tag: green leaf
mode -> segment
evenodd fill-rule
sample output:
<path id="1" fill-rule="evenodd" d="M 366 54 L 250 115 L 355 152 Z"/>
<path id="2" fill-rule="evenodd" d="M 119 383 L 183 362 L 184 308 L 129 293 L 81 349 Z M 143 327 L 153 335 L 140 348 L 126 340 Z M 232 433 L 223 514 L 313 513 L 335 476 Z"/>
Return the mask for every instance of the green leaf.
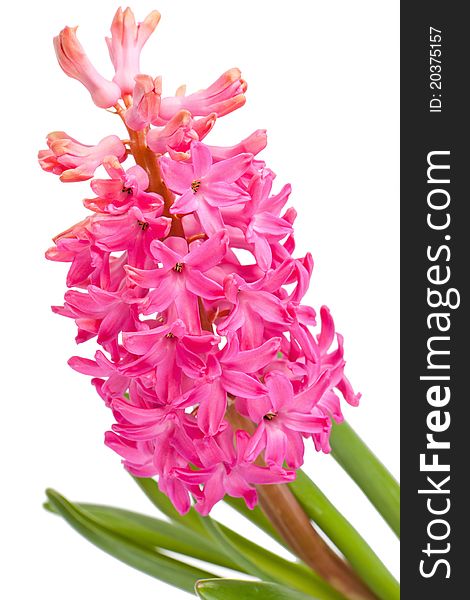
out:
<path id="1" fill-rule="evenodd" d="M 330 440 L 332 455 L 335 459 L 362 490 L 398 537 L 400 537 L 400 486 L 390 473 L 354 431 L 348 423 L 344 422 L 340 424 L 333 424 Z"/>
<path id="2" fill-rule="evenodd" d="M 147 546 L 142 546 L 107 528 L 89 513 L 70 502 L 53 490 L 46 490 L 47 496 L 52 507 L 79 533 L 89 541 L 112 556 L 133 567 L 143 572 L 169 584 L 191 593 L 193 592 L 196 581 L 202 578 L 212 578 L 215 576 L 201 569 L 196 568 L 162 554 L 155 550 L 150 550 Z"/>
<path id="3" fill-rule="evenodd" d="M 229 528 L 219 523 L 221 531 L 236 548 L 244 554 L 248 560 L 265 573 L 286 585 L 325 600 L 344 600 L 343 596 L 337 592 L 315 573 L 304 564 L 289 561 L 273 553 L 245 538 Z M 158 489 L 158 485 L 153 479 L 141 478 L 134 478 L 136 482 L 155 506 L 171 519 L 185 526 L 190 530 L 196 531 L 214 546 L 214 541 L 204 525 L 204 518 L 192 508 L 187 515 L 182 516 L 178 513 L 165 495 Z M 217 544 L 216 551 L 225 554 L 224 548 Z M 267 519 L 260 513 L 268 523 Z M 238 567 L 239 571 L 243 567 Z"/>
<path id="4" fill-rule="evenodd" d="M 172 523 L 134 512 L 114 507 L 81 503 L 75 505 L 96 519 L 104 526 L 116 533 L 150 549 L 161 548 L 205 561 L 213 564 L 244 572 L 234 561 L 228 558 L 216 548 L 212 542 L 177 523 Z M 53 509 L 52 505 L 46 503 L 45 508 L 49 510 Z"/>
<path id="5" fill-rule="evenodd" d="M 243 499 L 229 496 L 224 496 L 224 502 L 234 509 L 266 533 L 282 546 L 291 551 L 284 539 L 282 538 L 274 528 L 271 523 L 262 511 L 258 505 L 253 509 L 249 509 Z"/>
<path id="6" fill-rule="evenodd" d="M 141 489 L 156 508 L 173 521 L 177 522 L 207 537 L 207 532 L 204 526 L 201 522 L 201 517 L 192 507 L 186 515 L 180 515 L 171 502 L 168 497 L 159 490 L 157 482 L 151 478 L 140 478 L 132 476 L 134 480 Z"/>
<path id="7" fill-rule="evenodd" d="M 277 584 L 264 582 L 255 582 L 230 579 L 210 579 L 197 582 L 195 588 L 198 597 L 204 600 L 312 600 L 312 597 Z"/>
<path id="8" fill-rule="evenodd" d="M 265 549 L 241 536 L 232 530 L 219 523 L 218 525 L 223 533 L 229 540 L 244 556 L 272 579 L 323 600 L 344 600 L 343 596 L 329 585 L 318 575 L 308 567 L 302 563 L 289 561 Z"/>
<path id="9" fill-rule="evenodd" d="M 367 543 L 349 522 L 334 506 L 315 484 L 302 470 L 298 470 L 296 480 L 288 485 L 306 513 L 324 532 L 342 553 L 365 583 L 374 591 L 381 600 L 398 600 L 400 596 L 399 585 Z"/>
<path id="10" fill-rule="evenodd" d="M 207 516 L 202 520 L 206 528 L 213 539 L 223 550 L 241 569 L 250 574 L 257 577 L 262 580 L 277 581 L 277 577 L 271 573 L 269 569 L 264 570 L 258 566 L 257 562 L 249 559 L 244 551 L 240 549 L 239 544 L 224 533 L 221 526 L 215 521 L 211 517 Z"/>

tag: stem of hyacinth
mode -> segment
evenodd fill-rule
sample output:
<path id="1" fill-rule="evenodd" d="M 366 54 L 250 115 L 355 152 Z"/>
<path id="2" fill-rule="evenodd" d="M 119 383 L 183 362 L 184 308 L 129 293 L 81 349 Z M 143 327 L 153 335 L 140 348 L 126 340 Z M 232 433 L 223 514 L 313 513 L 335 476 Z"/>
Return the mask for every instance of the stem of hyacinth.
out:
<path id="1" fill-rule="evenodd" d="M 332 550 L 320 536 L 314 528 L 309 518 L 287 485 L 280 484 L 262 485 L 257 486 L 257 491 L 262 509 L 275 528 L 296 555 L 329 583 L 333 587 L 350 600 L 377 600 L 377 596 L 363 583 L 349 565 Z M 241 415 L 231 407 L 227 410 L 227 418 L 235 429 L 243 429 L 253 434 L 253 423 Z"/>
<path id="2" fill-rule="evenodd" d="M 149 178 L 149 186 L 147 191 L 159 194 L 164 199 L 164 215 L 171 218 L 171 227 L 169 235 L 173 236 L 184 237 L 184 232 L 181 221 L 178 217 L 170 213 L 170 208 L 174 201 L 174 197 L 172 193 L 167 187 L 162 177 L 158 161 L 158 156 L 147 147 L 146 140 L 146 135 L 148 128 L 138 131 L 133 130 L 126 126 L 124 117 L 125 111 L 120 104 L 116 104 L 115 107 L 117 113 L 123 121 L 129 134 L 130 145 L 130 149 L 136 163 L 145 170 Z M 125 97 L 126 107 L 130 106 L 132 101 L 129 97 Z"/>

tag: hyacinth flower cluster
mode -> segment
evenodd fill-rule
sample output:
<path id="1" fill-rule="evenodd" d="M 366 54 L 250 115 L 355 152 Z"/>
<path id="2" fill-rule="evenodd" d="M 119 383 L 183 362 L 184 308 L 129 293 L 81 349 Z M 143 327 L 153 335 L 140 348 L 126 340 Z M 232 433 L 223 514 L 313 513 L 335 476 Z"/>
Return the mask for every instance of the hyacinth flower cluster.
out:
<path id="1" fill-rule="evenodd" d="M 111 82 L 100 75 L 88 59 L 73 28 L 67 27 L 53 40 L 58 60 L 66 74 L 84 84 L 97 106 L 117 113 L 127 129 L 125 140 L 114 134 L 88 146 L 59 130 L 47 135 L 47 149 L 39 151 L 40 166 L 66 183 L 90 180 L 90 197 L 83 201 L 88 213 L 84 220 L 56 236 L 45 256 L 52 261 L 70 263 L 64 303 L 52 310 L 76 322 L 78 344 L 96 339 L 100 347 L 92 359 L 74 356 L 68 362 L 75 371 L 92 377 L 92 383 L 116 420 L 105 436 L 105 443 L 122 457 L 125 468 L 137 477 L 154 477 L 180 513 L 185 514 L 193 503 L 203 516 L 226 495 L 244 499 L 249 509 L 257 505 L 257 486 L 292 482 L 304 459 L 304 447 L 328 453 L 332 420 L 342 421 L 341 400 L 356 406 L 359 400 L 344 373 L 343 341 L 326 306 L 317 313 L 302 302 L 310 283 L 313 266 L 311 254 L 296 258 L 294 235 L 295 209 L 287 206 L 292 188 L 287 184 L 276 191 L 276 176 L 259 155 L 268 143 L 263 129 L 228 147 L 215 146 L 206 140 L 219 119 L 244 105 L 247 86 L 237 68 L 230 69 L 204 90 L 187 94 L 183 86 L 171 97 L 163 93 L 162 78 L 140 72 L 139 59 L 141 50 L 161 18 L 155 10 L 139 24 L 130 9 L 118 10 L 111 25 L 111 37 L 106 39 L 115 74 Z"/>
<path id="2" fill-rule="evenodd" d="M 399 487 L 394 479 L 342 417 L 342 404 L 358 405 L 359 400 L 344 373 L 343 341 L 326 306 L 317 313 L 304 302 L 314 267 L 311 255 L 296 256 L 294 237 L 295 210 L 289 206 L 290 185 L 279 186 L 261 155 L 267 144 L 266 132 L 261 129 L 227 148 L 211 144 L 209 134 L 219 118 L 243 106 L 247 87 L 238 68 L 229 69 L 207 88 L 190 94 L 181 86 L 173 97 L 164 94 L 162 78 L 140 72 L 140 52 L 161 18 L 155 10 L 139 24 L 130 9 L 116 11 L 106 43 L 116 75 L 108 81 L 94 67 L 77 39 L 76 28 L 65 27 L 53 41 L 58 60 L 66 74 L 84 84 L 96 105 L 120 118 L 121 135 L 111 134 L 89 146 L 58 130 L 47 135 L 47 148 L 39 152 L 40 166 L 66 182 L 90 182 L 84 219 L 54 238 L 54 246 L 45 253 L 48 259 L 69 264 L 64 302 L 52 310 L 76 322 L 78 344 L 88 343 L 89 350 L 69 359 L 70 367 L 87 376 L 115 419 L 104 439 L 166 520 L 101 505 L 72 503 L 54 490 L 47 490 L 46 508 L 60 515 L 85 538 L 124 563 L 206 600 L 222 597 L 337 600 L 399 600 L 399 586 L 372 549 L 301 468 L 305 451 L 330 453 L 356 483 L 399 537 Z M 208 513 L 222 499 L 292 552 L 299 561 L 285 559 L 215 521 Z M 225 567 L 257 578 L 257 582 L 220 578 L 212 567 Z M 181 554 L 209 563 L 211 572 L 179 560 Z M 320 527 L 331 545 L 316 531 Z"/>

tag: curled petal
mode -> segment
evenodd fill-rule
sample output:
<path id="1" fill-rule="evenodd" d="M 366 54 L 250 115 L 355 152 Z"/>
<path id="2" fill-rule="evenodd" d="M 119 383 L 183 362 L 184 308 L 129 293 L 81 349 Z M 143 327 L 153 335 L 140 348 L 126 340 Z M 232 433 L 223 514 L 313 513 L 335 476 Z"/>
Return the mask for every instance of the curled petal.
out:
<path id="1" fill-rule="evenodd" d="M 213 112 L 219 117 L 223 116 L 242 106 L 245 102 L 246 81 L 245 83 L 238 68 L 233 68 L 226 72 L 208 88 L 194 93 L 187 96 L 183 95 L 179 95 L 172 97 L 163 98 L 161 104 L 160 117 L 164 120 L 169 120 L 179 109 L 187 109 L 195 116 L 206 116 Z"/>
<path id="2" fill-rule="evenodd" d="M 224 258 L 227 251 L 228 243 L 228 236 L 226 231 L 223 230 L 216 233 L 206 241 L 197 246 L 194 243 L 191 247 L 189 254 L 185 261 L 185 263 L 202 271 L 207 271 L 220 263 Z"/>
<path id="3" fill-rule="evenodd" d="M 122 94 L 128 94 L 132 93 L 134 86 L 134 78 L 140 71 L 139 63 L 141 50 L 148 39 L 155 29 L 159 22 L 160 18 L 158 11 L 153 11 L 145 18 L 143 22 L 136 24 L 134 15 L 130 8 L 123 10 L 119 7 L 113 19 L 111 27 L 111 38 L 106 38 L 110 57 L 115 69 L 115 75 L 113 80 L 121 90 Z"/>
<path id="4" fill-rule="evenodd" d="M 208 146 L 211 152 L 212 157 L 215 162 L 231 158 L 239 154 L 246 153 L 252 154 L 253 156 L 257 154 L 265 148 L 267 144 L 267 137 L 265 129 L 258 129 L 245 139 L 231 147 L 213 146 Z"/>
<path id="5" fill-rule="evenodd" d="M 121 96 L 121 91 L 119 87 L 116 83 L 109 81 L 100 75 L 89 60 L 76 36 L 76 28 L 66 27 L 54 39 L 54 46 L 59 64 L 65 73 L 70 77 L 79 81 L 87 88 L 91 95 L 94 103 L 101 108 L 108 108 L 114 105 Z"/>
<path id="6" fill-rule="evenodd" d="M 198 138 L 198 134 L 193 130 L 194 121 L 190 113 L 185 110 L 181 110 L 174 115 L 171 120 L 162 127 L 156 127 L 151 129 L 147 134 L 147 144 L 150 149 L 157 154 L 163 154 L 168 151 L 174 160 L 186 158 L 190 146 L 193 141 Z"/>
<path id="7" fill-rule="evenodd" d="M 40 151 L 38 155 L 40 166 L 45 170 L 61 176 L 61 181 L 66 182 L 82 181 L 92 178 L 95 171 L 104 161 L 106 157 L 112 155 L 119 161 L 126 159 L 126 149 L 120 139 L 114 135 L 105 137 L 95 146 L 82 144 L 62 131 L 54 131 L 47 136 L 48 150 Z"/>
<path id="8" fill-rule="evenodd" d="M 157 122 L 160 104 L 161 90 L 161 76 L 153 80 L 149 75 L 136 75 L 135 80 L 135 85 L 133 91 L 133 104 L 126 112 L 124 118 L 127 126 L 135 131 L 139 131 L 150 125 Z M 153 149 L 150 144 L 149 137 L 147 135 L 147 142 L 150 148 Z"/>

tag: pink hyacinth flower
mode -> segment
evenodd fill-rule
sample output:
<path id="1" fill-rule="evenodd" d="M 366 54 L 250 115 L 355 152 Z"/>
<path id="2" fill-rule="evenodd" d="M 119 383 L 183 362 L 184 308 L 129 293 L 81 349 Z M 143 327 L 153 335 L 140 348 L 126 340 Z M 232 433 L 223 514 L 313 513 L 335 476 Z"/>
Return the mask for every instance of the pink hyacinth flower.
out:
<path id="1" fill-rule="evenodd" d="M 91 224 L 91 231 L 97 239 L 96 246 L 107 252 L 117 252 L 127 250 L 132 254 L 132 262 L 136 261 L 139 266 L 145 266 L 145 258 L 153 241 L 164 237 L 168 234 L 171 224 L 170 219 L 161 215 L 161 208 L 143 211 L 137 206 L 132 206 L 128 211 L 122 214 L 115 215 L 99 214 L 94 217 Z"/>
<path id="2" fill-rule="evenodd" d="M 130 282 L 143 288 L 151 289 L 148 297 L 149 303 L 146 310 L 148 314 L 156 311 L 160 312 L 165 310 L 174 302 L 179 317 L 187 324 L 190 332 L 200 333 L 200 322 L 198 296 L 210 300 L 215 300 L 222 297 L 224 291 L 220 285 L 206 276 L 205 272 L 220 263 L 227 252 L 228 237 L 225 231 L 220 231 L 212 237 L 199 245 L 192 245 L 189 252 L 187 243 L 184 239 L 175 237 L 169 238 L 164 243 L 160 241 L 154 241 L 151 245 L 151 251 L 154 258 L 163 265 L 159 269 L 143 270 L 128 266 L 126 268 L 128 276 Z"/>
<path id="3" fill-rule="evenodd" d="M 244 93 L 247 87 L 246 82 L 242 79 L 240 70 L 236 68 L 232 68 L 223 74 L 210 86 L 207 89 L 196 92 L 187 96 L 183 95 L 185 89 L 181 87 L 176 96 L 163 98 L 162 97 L 160 109 L 160 118 L 164 121 L 171 119 L 173 115 L 181 109 L 185 109 L 191 112 L 193 116 L 206 116 L 212 113 L 216 113 L 219 118 L 231 112 L 244 105 L 246 99 Z"/>
<path id="4" fill-rule="evenodd" d="M 236 273 L 225 278 L 224 285 L 225 297 L 234 305 L 229 314 L 218 326 L 218 331 L 222 336 L 229 332 L 233 333 L 240 330 L 240 335 L 243 349 L 249 349 L 260 345 L 263 339 L 265 323 L 275 323 L 283 326 L 287 329 L 293 321 L 280 299 L 271 292 L 274 286 L 269 284 L 269 279 L 264 278 L 252 283 L 248 283 Z"/>
<path id="5" fill-rule="evenodd" d="M 163 206 L 163 200 L 159 194 L 144 191 L 149 187 L 149 177 L 145 170 L 137 164 L 125 171 L 116 156 L 108 156 L 103 159 L 103 165 L 111 179 L 93 179 L 90 186 L 97 196 L 96 198 L 84 201 L 84 205 L 89 209 L 98 212 L 113 214 L 121 214 L 128 211 L 134 205 L 142 210 L 153 211 L 160 211 Z"/>
<path id="6" fill-rule="evenodd" d="M 70 77 L 79 81 L 87 88 L 90 93 L 94 103 L 99 107 L 104 108 L 108 108 L 116 104 L 117 100 L 121 97 L 121 90 L 117 84 L 107 80 L 99 74 L 86 55 L 76 35 L 77 28 L 65 27 L 54 39 L 54 46 L 59 64 L 65 73 Z"/>
<path id="7" fill-rule="evenodd" d="M 174 203 L 170 209 L 173 214 L 184 214 L 197 211 L 197 215 L 208 236 L 225 227 L 220 212 L 220 207 L 233 205 L 248 201 L 250 197 L 244 190 L 235 183 L 246 170 L 252 159 L 252 155 L 247 153 L 213 164 L 210 150 L 203 144 L 195 141 L 191 146 L 191 164 L 173 161 L 165 157 L 160 159 L 165 182 L 171 190 L 181 195 Z"/>
<path id="8" fill-rule="evenodd" d="M 284 460 L 289 467 L 297 469 L 303 464 L 304 447 L 302 435 L 322 433 L 329 433 L 331 427 L 328 417 L 321 414 L 313 414 L 313 409 L 330 386 L 329 374 L 325 371 L 318 380 L 301 393 L 294 394 L 292 383 L 286 375 L 274 370 L 266 376 L 266 384 L 268 391 L 268 395 L 261 399 L 257 406 L 252 405 L 251 415 L 259 424 L 257 429 L 250 442 L 247 456 L 253 461 L 264 449 L 264 458 L 268 466 L 274 465 L 282 468 Z"/>
<path id="9" fill-rule="evenodd" d="M 47 142 L 49 149 L 39 151 L 38 156 L 40 166 L 46 171 L 60 176 L 62 182 L 73 182 L 82 181 L 92 178 L 97 168 L 102 164 L 105 157 L 111 155 L 115 156 L 120 162 L 126 158 L 126 148 L 117 136 L 111 135 L 104 138 L 96 145 L 84 145 L 62 131 L 55 131 L 47 135 Z"/>
<path id="10" fill-rule="evenodd" d="M 158 11 L 152 11 L 142 22 L 137 24 L 132 10 L 128 7 L 123 11 L 119 7 L 111 24 L 111 38 L 105 37 L 111 59 L 115 69 L 115 75 L 113 79 L 123 94 L 131 94 L 134 87 L 134 78 L 140 71 L 139 62 L 142 48 L 159 23 L 161 15 Z"/>
<path id="11" fill-rule="evenodd" d="M 137 477 L 152 477 L 157 475 L 157 470 L 153 462 L 153 458 L 155 450 L 155 443 L 152 441 L 140 441 L 136 442 L 125 439 L 115 434 L 114 432 L 109 431 L 105 433 L 105 444 L 123 458 L 122 462 L 128 472 Z"/>
<path id="12" fill-rule="evenodd" d="M 127 421 L 129 418 L 129 425 L 115 426 L 115 429 L 124 431 L 131 438 L 108 431 L 105 435 L 105 443 L 122 457 L 125 468 L 136 477 L 150 477 L 158 475 L 158 485 L 161 491 L 167 494 L 173 504 L 180 514 L 185 515 L 191 507 L 190 492 L 193 497 L 202 499 L 202 495 L 197 484 L 187 484 L 181 481 L 175 474 L 176 468 L 186 468 L 188 463 L 172 446 L 171 442 L 186 437 L 186 445 L 191 445 L 191 439 L 187 436 L 176 414 L 161 407 L 147 412 L 154 414 L 152 424 L 150 415 L 144 414 L 140 417 L 141 410 L 124 402 L 114 402 L 113 409 L 115 413 Z M 159 436 L 160 443 L 155 443 L 155 435 Z"/>
<path id="13" fill-rule="evenodd" d="M 138 319 L 138 311 L 137 304 L 142 303 L 142 297 L 134 290 L 130 289 L 117 292 L 106 291 L 96 286 L 90 285 L 86 293 L 73 290 L 67 291 L 64 298 L 65 302 L 64 307 L 53 307 L 53 312 L 74 318 L 79 329 L 78 335 L 76 339 L 77 343 L 83 342 L 97 335 L 97 340 L 100 345 L 111 354 L 114 360 L 119 359 L 118 336 L 120 332 L 135 329 Z"/>
<path id="14" fill-rule="evenodd" d="M 167 151 L 173 160 L 187 160 L 190 156 L 188 152 L 192 142 L 202 140 L 210 132 L 214 125 L 216 120 L 216 114 L 212 113 L 206 117 L 198 119 L 194 119 L 189 111 L 181 110 L 162 127 L 155 127 L 150 130 L 147 135 L 147 143 L 149 148 L 157 154 L 163 154 Z"/>
<path id="15" fill-rule="evenodd" d="M 119 371 L 128 376 L 136 377 L 158 371 L 155 389 L 158 396 L 164 403 L 181 396 L 180 384 L 183 372 L 188 377 L 196 378 L 206 364 L 201 356 L 211 351 L 217 345 L 219 338 L 211 334 L 194 335 L 189 334 L 184 322 L 179 319 L 172 323 L 147 330 L 123 334 L 123 345 L 136 359 L 125 362 L 119 367 Z"/>
<path id="16" fill-rule="evenodd" d="M 197 385 L 187 396 L 191 404 L 199 404 L 197 420 L 198 425 L 205 435 L 215 435 L 222 427 L 227 405 L 227 394 L 257 400 L 267 393 L 265 386 L 253 374 L 262 369 L 274 359 L 280 345 L 280 338 L 274 338 L 269 340 L 259 347 L 248 351 L 240 351 L 237 339 L 233 335 L 225 347 L 216 355 L 209 356 L 206 365 L 200 371 Z"/>
<path id="17" fill-rule="evenodd" d="M 139 131 L 147 127 L 151 124 L 156 124 L 159 112 L 162 88 L 162 84 L 161 77 L 157 77 L 154 81 L 150 76 L 141 74 L 135 76 L 135 85 L 133 91 L 133 101 L 132 105 L 125 113 L 124 117 L 126 125 L 132 130 Z"/>
<path id="18" fill-rule="evenodd" d="M 318 337 L 318 342 L 323 364 L 330 368 L 335 367 L 340 376 L 339 381 L 335 384 L 343 395 L 346 401 L 352 406 L 358 406 L 361 397 L 361 393 L 355 394 L 348 379 L 340 367 L 338 369 L 338 361 L 341 360 L 341 367 L 344 365 L 343 354 L 343 336 L 337 334 L 338 347 L 336 351 L 328 353 L 330 347 L 334 340 L 335 334 L 334 323 L 330 311 L 326 306 L 322 306 L 320 312 L 322 325 L 320 334 Z"/>
<path id="19" fill-rule="evenodd" d="M 286 185 L 277 196 L 269 196 L 272 185 L 272 177 L 263 178 L 259 177 L 255 182 L 252 188 L 251 218 L 246 229 L 245 239 L 254 246 L 254 254 L 261 269 L 266 272 L 272 265 L 272 253 L 271 246 L 291 234 L 293 230 L 292 225 L 288 220 L 279 216 L 280 211 L 287 201 L 291 190 L 291 185 Z"/>
<path id="20" fill-rule="evenodd" d="M 227 494 L 233 497 L 243 498 L 250 509 L 254 508 L 257 502 L 257 493 L 254 485 L 291 482 L 295 477 L 295 471 L 275 470 L 255 465 L 246 458 L 249 436 L 247 432 L 240 430 L 235 433 L 235 448 L 232 429 L 228 428 L 215 438 L 205 438 L 195 442 L 203 467 L 197 471 L 176 468 L 175 472 L 180 480 L 189 485 L 200 484 L 204 485 L 203 499 L 197 499 L 196 509 L 203 515 L 207 515 L 215 504 Z"/>
<path id="21" fill-rule="evenodd" d="M 265 148 L 267 144 L 267 134 L 265 129 L 258 129 L 240 142 L 230 147 L 217 146 L 207 145 L 210 151 L 214 162 L 216 162 L 230 158 L 242 153 L 249 153 L 255 156 Z"/>
<path id="22" fill-rule="evenodd" d="M 147 143 L 149 148 L 157 154 L 163 154 L 171 149 L 174 159 L 177 152 L 185 153 L 189 148 L 192 142 L 199 139 L 197 134 L 193 129 L 193 119 L 189 111 L 182 110 L 177 113 L 174 116 L 165 126 L 152 128 L 147 135 Z M 184 158 L 186 154 L 185 155 L 177 158 Z"/>
<path id="23" fill-rule="evenodd" d="M 55 245 L 46 252 L 46 258 L 54 261 L 71 263 L 66 279 L 67 287 L 74 287 L 85 288 L 90 284 L 99 286 L 107 290 L 115 290 L 119 288 L 125 274 L 123 267 L 127 256 L 113 257 L 101 250 L 97 247 L 91 229 L 92 218 L 90 217 L 72 227 L 53 238 Z"/>
<path id="24" fill-rule="evenodd" d="M 107 406 L 110 407 L 114 398 L 123 398 L 131 383 L 130 378 L 125 376 L 118 372 L 117 366 L 106 357 L 103 352 L 98 350 L 95 354 L 94 360 L 76 356 L 71 357 L 68 361 L 69 366 L 76 371 L 85 375 L 89 375 L 93 377 L 92 383 Z"/>

